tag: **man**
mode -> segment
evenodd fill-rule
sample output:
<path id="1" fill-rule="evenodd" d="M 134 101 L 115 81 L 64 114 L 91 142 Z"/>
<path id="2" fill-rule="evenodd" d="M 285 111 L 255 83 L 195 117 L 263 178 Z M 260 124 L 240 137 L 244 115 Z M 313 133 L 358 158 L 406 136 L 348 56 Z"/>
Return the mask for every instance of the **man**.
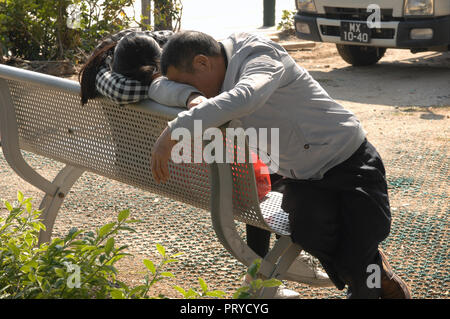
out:
<path id="1" fill-rule="evenodd" d="M 203 130 L 212 127 L 218 127 L 232 120 L 239 120 L 243 128 L 279 128 L 280 140 L 268 142 L 279 143 L 279 155 L 275 160 L 279 167 L 277 174 L 284 177 L 284 192 L 282 208 L 289 213 L 293 241 L 299 244 L 308 252 L 317 257 L 338 289 L 343 289 L 347 284 L 349 298 L 410 298 L 409 287 L 393 273 L 384 255 L 377 247 L 389 234 L 391 219 L 384 168 L 380 156 L 365 137 L 366 133 L 355 116 L 331 98 L 306 70 L 300 67 L 280 45 L 254 35 L 236 33 L 220 43 L 204 33 L 188 31 L 173 35 L 164 48 L 161 60 L 161 70 L 168 80 L 195 87 L 198 91 L 188 98 L 188 110 L 180 113 L 177 118 L 170 122 L 155 144 L 152 156 L 152 172 L 156 182 L 165 182 L 169 177 L 168 163 L 172 148 L 178 142 L 171 139 L 171 132 L 178 128 L 186 128 L 194 135 L 194 120 L 201 120 Z M 167 96 L 156 92 L 148 95 L 156 101 L 166 105 Z"/>
<path id="2" fill-rule="evenodd" d="M 138 37 L 153 38 L 161 46 L 166 43 L 173 34 L 169 31 L 150 32 L 130 29 L 119 32 L 106 39 L 99 45 L 82 70 L 80 77 L 82 92 L 82 104 L 87 102 L 89 98 L 94 98 L 98 92 L 118 104 L 129 104 L 152 97 L 156 99 L 160 97 L 166 106 L 188 107 L 187 102 L 199 96 L 199 91 L 194 87 L 170 81 L 163 77 L 154 77 L 151 86 L 135 79 L 137 75 L 131 70 L 124 69 L 123 73 L 128 74 L 128 77 L 112 71 L 113 63 L 123 64 L 123 61 L 116 61 L 118 54 L 117 47 L 111 47 L 121 39 Z M 315 263 L 311 263 L 311 256 L 302 252 L 297 261 L 297 274 L 301 274 L 303 282 L 312 286 L 323 287 L 333 285 L 328 277 Z M 264 257 L 268 252 L 270 240 L 270 232 L 247 224 L 247 243 L 258 255 Z M 274 298 L 300 298 L 299 293 L 280 286 Z M 142 48 L 136 46 L 134 42 L 127 46 L 127 54 L 133 55 L 133 49 L 144 50 L 152 55 L 155 51 L 154 43 L 148 38 L 149 46 Z M 122 153 L 119 144 L 116 151 L 117 162 L 116 160 L 117 173 L 122 174 L 120 159 Z M 278 176 L 272 175 L 272 191 L 280 191 L 283 186 L 275 182 Z M 109 48 L 106 54 L 99 51 L 103 46 Z M 196 103 L 192 102 L 188 105 L 191 107 Z M 202 99 L 198 97 L 197 102 Z M 249 281 L 248 276 L 245 281 Z M 95 84 L 90 82 L 94 80 Z"/>

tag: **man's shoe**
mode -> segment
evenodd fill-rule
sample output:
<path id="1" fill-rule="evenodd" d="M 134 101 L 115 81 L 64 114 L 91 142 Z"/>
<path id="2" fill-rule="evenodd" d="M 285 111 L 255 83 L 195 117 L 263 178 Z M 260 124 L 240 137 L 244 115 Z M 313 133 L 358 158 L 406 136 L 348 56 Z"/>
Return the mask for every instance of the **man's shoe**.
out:
<path id="1" fill-rule="evenodd" d="M 287 289 L 284 285 L 280 285 L 277 290 L 276 295 L 275 293 L 274 299 L 300 299 L 300 294 L 297 292 L 293 290 Z"/>
<path id="2" fill-rule="evenodd" d="M 379 248 L 379 253 L 381 257 L 383 266 L 383 272 L 381 280 L 381 291 L 382 289 L 381 298 L 384 299 L 411 299 L 411 293 L 409 288 L 407 284 L 397 275 L 393 271 L 384 253 Z"/>
<path id="3" fill-rule="evenodd" d="M 279 286 L 278 286 L 277 290 L 274 296 L 273 295 L 273 299 L 300 299 L 300 294 L 297 292 L 293 290 L 287 289 L 283 284 Z M 250 276 L 246 275 L 242 284 L 246 286 L 250 285 Z"/>
<path id="4" fill-rule="evenodd" d="M 320 262 L 311 255 L 303 251 L 302 251 L 296 259 L 289 269 L 289 272 L 293 274 L 295 278 L 295 281 L 301 282 L 308 285 L 312 287 L 331 287 L 335 285 L 333 283 L 325 272 L 321 270 Z"/>

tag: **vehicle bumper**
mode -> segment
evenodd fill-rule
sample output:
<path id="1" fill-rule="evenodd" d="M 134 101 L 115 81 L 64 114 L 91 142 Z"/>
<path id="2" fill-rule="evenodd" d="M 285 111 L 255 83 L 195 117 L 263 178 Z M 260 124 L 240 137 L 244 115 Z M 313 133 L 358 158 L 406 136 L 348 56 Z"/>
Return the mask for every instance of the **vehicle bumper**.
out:
<path id="1" fill-rule="evenodd" d="M 402 48 L 423 48 L 450 45 L 450 16 L 442 17 L 443 18 L 428 19 L 408 21 L 400 22 L 398 27 L 397 34 L 397 47 Z M 411 30 L 417 28 L 429 28 L 433 30 L 433 38 L 426 40 L 415 40 L 410 38 Z"/>
<path id="2" fill-rule="evenodd" d="M 327 42 L 343 44 L 356 45 L 372 46 L 392 48 L 427 48 L 441 46 L 450 45 L 450 16 L 426 19 L 417 19 L 406 21 L 397 21 L 381 22 L 381 28 L 372 30 L 371 42 L 367 44 L 351 42 L 341 41 L 340 36 L 340 28 L 341 20 L 335 19 L 329 19 L 300 14 L 296 14 L 294 18 L 296 30 L 296 34 L 298 38 L 318 42 Z M 411 30 L 417 28 L 429 28 L 433 29 L 433 39 L 411 39 Z M 306 24 L 309 28 L 310 33 L 305 33 L 299 32 L 298 24 Z M 366 21 L 356 21 L 364 23 Z"/>

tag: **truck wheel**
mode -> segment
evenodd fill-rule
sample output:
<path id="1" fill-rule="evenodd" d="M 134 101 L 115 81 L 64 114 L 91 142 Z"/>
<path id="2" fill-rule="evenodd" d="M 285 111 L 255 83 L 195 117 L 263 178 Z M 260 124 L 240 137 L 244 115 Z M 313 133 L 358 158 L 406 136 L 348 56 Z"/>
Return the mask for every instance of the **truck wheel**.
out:
<path id="1" fill-rule="evenodd" d="M 354 66 L 366 66 L 376 64 L 384 55 L 386 51 L 386 48 L 377 47 L 361 46 L 357 46 L 336 44 L 338 52 L 343 59 L 348 63 Z"/>

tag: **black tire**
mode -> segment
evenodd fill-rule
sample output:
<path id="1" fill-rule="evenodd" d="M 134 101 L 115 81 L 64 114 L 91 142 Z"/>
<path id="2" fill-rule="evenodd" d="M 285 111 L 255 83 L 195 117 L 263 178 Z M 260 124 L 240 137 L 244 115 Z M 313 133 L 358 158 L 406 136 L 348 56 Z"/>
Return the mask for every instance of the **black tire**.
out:
<path id="1" fill-rule="evenodd" d="M 383 57 L 386 51 L 386 48 L 377 47 L 361 46 L 348 45 L 336 44 L 338 52 L 344 61 L 354 66 L 367 66 L 375 64 Z"/>

